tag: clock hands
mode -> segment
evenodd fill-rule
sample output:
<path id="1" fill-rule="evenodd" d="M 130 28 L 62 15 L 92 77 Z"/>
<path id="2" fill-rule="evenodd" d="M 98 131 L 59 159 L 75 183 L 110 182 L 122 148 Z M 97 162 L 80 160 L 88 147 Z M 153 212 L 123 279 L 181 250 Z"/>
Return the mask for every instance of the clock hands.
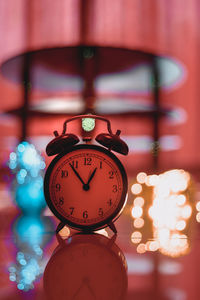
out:
<path id="1" fill-rule="evenodd" d="M 86 191 L 88 191 L 90 188 L 89 184 L 94 176 L 97 169 L 97 166 L 93 171 L 88 180 L 86 184 L 83 185 L 83 189 Z"/>
<path id="2" fill-rule="evenodd" d="M 91 295 L 93 299 L 97 299 L 95 294 L 90 284 L 89 278 L 85 277 L 86 278 L 83 278 L 80 286 L 73 296 L 72 300 L 74 300 L 78 297 L 76 296 L 81 296 L 82 292 L 82 290 L 85 288 L 83 287 L 87 287 L 88 291 L 89 289 L 90 295 Z"/>
<path id="3" fill-rule="evenodd" d="M 81 182 L 83 185 L 83 190 L 87 191 L 91 188 L 90 187 L 89 185 L 96 172 L 97 168 L 97 166 L 93 171 L 91 175 L 90 175 L 88 180 L 87 183 L 84 182 L 80 175 L 77 171 L 72 164 L 69 164 L 72 169 L 73 170 L 75 174 Z"/>
<path id="4" fill-rule="evenodd" d="M 72 169 L 73 170 L 75 174 L 81 182 L 83 185 L 84 187 L 85 183 L 81 177 L 72 164 L 69 164 Z"/>
<path id="5" fill-rule="evenodd" d="M 86 184 L 89 185 L 89 184 L 94 176 L 97 169 L 97 166 L 93 171 L 88 180 Z"/>
<path id="6" fill-rule="evenodd" d="M 90 283 L 90 281 L 88 277 L 86 277 L 83 279 L 83 283 L 87 286 L 89 291 L 90 291 L 90 294 L 94 297 L 92 298 L 96 299 L 96 296 L 94 292 Z"/>

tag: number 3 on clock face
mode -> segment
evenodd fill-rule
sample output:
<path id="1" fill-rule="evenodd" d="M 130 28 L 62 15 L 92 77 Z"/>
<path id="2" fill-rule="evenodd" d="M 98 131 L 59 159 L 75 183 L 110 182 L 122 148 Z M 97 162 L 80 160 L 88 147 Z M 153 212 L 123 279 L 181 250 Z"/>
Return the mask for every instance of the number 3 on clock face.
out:
<path id="1" fill-rule="evenodd" d="M 48 168 L 45 176 L 44 187 L 45 196 L 48 206 L 57 217 L 63 222 L 74 228 L 82 230 L 87 229 L 92 230 L 102 228 L 118 217 L 122 209 L 125 204 L 127 191 L 127 177 L 123 166 L 116 156 L 109 151 L 101 147 L 94 145 L 78 145 L 65 152 L 58 155 L 51 163 Z"/>

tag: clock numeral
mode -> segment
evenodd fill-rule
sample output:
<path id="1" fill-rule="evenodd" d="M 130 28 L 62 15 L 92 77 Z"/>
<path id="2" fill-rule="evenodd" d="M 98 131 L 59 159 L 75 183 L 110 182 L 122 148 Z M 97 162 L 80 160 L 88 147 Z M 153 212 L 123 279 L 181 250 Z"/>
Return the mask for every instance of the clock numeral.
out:
<path id="1" fill-rule="evenodd" d="M 68 171 L 66 170 L 62 170 L 61 175 L 62 178 L 67 177 L 68 177 Z"/>
<path id="2" fill-rule="evenodd" d="M 85 211 L 83 213 L 83 218 L 86 219 L 88 218 L 88 213 L 89 212 Z"/>
<path id="3" fill-rule="evenodd" d="M 109 199 L 107 202 L 108 205 L 111 206 L 112 206 L 112 199 Z"/>
<path id="4" fill-rule="evenodd" d="M 102 161 L 100 161 L 100 169 L 102 169 Z"/>
<path id="5" fill-rule="evenodd" d="M 109 179 L 114 179 L 114 171 L 109 171 Z"/>
<path id="6" fill-rule="evenodd" d="M 101 208 L 99 208 L 99 213 L 98 211 L 99 216 L 103 216 L 104 212 L 103 214 L 103 209 Z"/>
<path id="7" fill-rule="evenodd" d="M 59 200 L 59 205 L 63 205 L 64 203 L 64 197 L 60 197 Z"/>
<path id="8" fill-rule="evenodd" d="M 61 190 L 61 186 L 58 182 L 56 185 L 56 190 L 57 192 Z"/>
<path id="9" fill-rule="evenodd" d="M 84 165 L 91 165 L 92 161 L 92 158 L 86 157 L 88 158 L 84 158 Z"/>
<path id="10" fill-rule="evenodd" d="M 70 213 L 70 215 L 72 215 L 74 211 L 74 207 L 70 207 L 69 209 L 71 210 Z"/>
<path id="11" fill-rule="evenodd" d="M 73 167 L 77 169 L 78 167 L 78 161 L 72 161 L 71 164 Z"/>
<path id="12" fill-rule="evenodd" d="M 113 185 L 113 190 L 111 191 L 115 193 L 119 190 L 118 189 L 117 185 Z"/>

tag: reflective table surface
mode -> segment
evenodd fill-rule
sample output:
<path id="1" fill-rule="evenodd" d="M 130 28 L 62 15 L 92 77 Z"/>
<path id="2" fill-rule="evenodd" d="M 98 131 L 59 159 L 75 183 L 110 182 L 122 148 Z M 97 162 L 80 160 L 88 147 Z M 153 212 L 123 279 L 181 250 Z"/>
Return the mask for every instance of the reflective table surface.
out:
<path id="1" fill-rule="evenodd" d="M 190 241 L 181 242 L 182 244 L 191 243 L 187 253 L 175 258 L 162 254 L 154 248 L 155 244 L 149 244 L 150 251 L 146 251 L 142 246 L 138 247 L 140 236 L 133 237 L 133 220 L 130 216 L 130 209 L 129 204 L 115 224 L 119 233 L 115 236 L 110 229 L 104 229 L 93 234 L 81 234 L 64 226 L 59 235 L 54 234 L 58 221 L 46 208 L 40 216 L 23 215 L 13 203 L 9 191 L 2 186 L 0 196 L 0 270 L 1 274 L 0 281 L 0 300 L 34 299 L 41 300 L 65 299 L 76 300 L 80 299 L 113 300 L 155 299 L 178 300 L 199 300 L 200 257 L 199 253 L 200 245 L 198 235 L 198 223 L 195 224 Z M 148 237 L 150 243 L 155 240 Z M 178 243 L 175 239 L 174 246 Z"/>

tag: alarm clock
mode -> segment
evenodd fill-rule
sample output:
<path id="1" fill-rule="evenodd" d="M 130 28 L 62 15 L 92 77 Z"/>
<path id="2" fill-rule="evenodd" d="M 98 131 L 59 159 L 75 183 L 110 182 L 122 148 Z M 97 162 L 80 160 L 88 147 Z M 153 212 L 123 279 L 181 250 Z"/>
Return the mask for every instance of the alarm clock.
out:
<path id="1" fill-rule="evenodd" d="M 72 235 L 72 236 L 63 241 L 57 234 L 59 244 L 52 255 L 46 266 L 43 277 L 43 285 L 47 300 L 82 299 L 111 300 L 109 299 L 121 300 L 125 299 L 127 292 L 127 267 L 126 260 L 123 253 L 115 243 L 114 239 L 110 239 L 100 234 L 79 234 Z"/>
<path id="2" fill-rule="evenodd" d="M 116 233 L 117 231 L 113 223 L 119 216 L 125 206 L 127 193 L 127 176 L 124 168 L 121 162 L 111 151 L 115 151 L 124 155 L 128 155 L 128 147 L 124 141 L 119 137 L 120 129 L 114 134 L 111 129 L 110 121 L 103 117 L 92 115 L 82 115 L 71 118 L 64 122 L 62 135 L 55 131 L 55 138 L 47 145 L 46 150 L 47 155 L 57 155 L 50 164 L 46 172 L 44 180 L 44 192 L 46 201 L 50 209 L 57 218 L 61 221 L 57 228 L 57 233 L 63 226 L 67 225 L 75 229 L 85 231 L 94 231 L 108 226 Z M 85 143 L 79 143 L 79 138 L 75 135 L 71 133 L 66 133 L 67 127 L 67 123 L 79 119 L 84 120 L 87 118 L 91 118 L 107 122 L 108 133 L 101 133 L 97 135 L 96 140 L 100 145 L 90 143 L 92 139 L 87 136 Z"/>

